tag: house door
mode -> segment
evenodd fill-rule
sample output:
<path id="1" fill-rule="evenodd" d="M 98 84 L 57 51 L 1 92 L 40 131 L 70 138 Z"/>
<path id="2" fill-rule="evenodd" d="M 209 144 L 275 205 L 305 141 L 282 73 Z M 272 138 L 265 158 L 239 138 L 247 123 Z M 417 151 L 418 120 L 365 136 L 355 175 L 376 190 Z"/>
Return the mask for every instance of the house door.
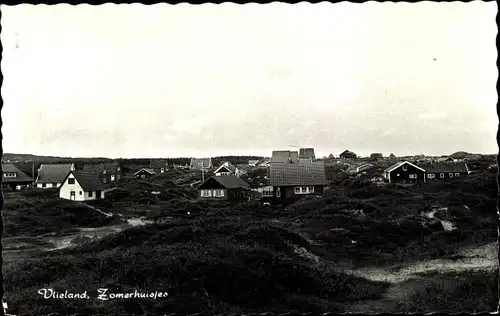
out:
<path id="1" fill-rule="evenodd" d="M 100 199 L 101 197 L 101 191 L 96 191 L 96 199 Z"/>
<path id="2" fill-rule="evenodd" d="M 74 201 L 75 199 L 75 191 L 71 191 L 70 194 L 70 200 Z"/>

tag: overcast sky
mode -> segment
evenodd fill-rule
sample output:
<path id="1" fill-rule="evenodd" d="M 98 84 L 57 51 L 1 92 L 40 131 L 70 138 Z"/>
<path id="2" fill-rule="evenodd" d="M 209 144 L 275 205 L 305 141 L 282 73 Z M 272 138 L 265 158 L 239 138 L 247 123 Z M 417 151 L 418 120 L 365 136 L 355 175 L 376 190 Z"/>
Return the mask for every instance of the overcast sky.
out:
<path id="1" fill-rule="evenodd" d="M 345 148 L 364 156 L 374 152 L 400 155 L 425 153 L 431 155 L 449 154 L 461 150 L 480 153 L 495 153 L 498 118 L 496 112 L 497 95 L 496 2 L 344 3 L 336 4 L 269 4 L 139 5 L 21 5 L 2 8 L 2 42 L 4 49 L 1 66 L 4 77 L 2 92 L 4 104 L 2 111 L 4 152 L 65 156 L 149 157 L 212 156 L 235 154 L 270 155 L 272 150 L 289 149 L 289 145 L 315 148 L 317 156 L 341 153 Z"/>

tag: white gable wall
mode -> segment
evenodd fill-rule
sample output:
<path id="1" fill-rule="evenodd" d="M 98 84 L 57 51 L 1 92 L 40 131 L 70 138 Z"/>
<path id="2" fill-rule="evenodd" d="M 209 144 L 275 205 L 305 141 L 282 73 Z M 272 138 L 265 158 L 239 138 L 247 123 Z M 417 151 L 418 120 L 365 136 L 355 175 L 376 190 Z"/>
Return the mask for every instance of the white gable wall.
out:
<path id="1" fill-rule="evenodd" d="M 71 200 L 71 191 L 75 191 L 75 200 L 78 201 L 84 201 L 83 189 L 76 179 L 73 174 L 70 174 L 66 180 L 63 183 L 60 188 L 59 193 L 59 197 L 63 199 L 66 199 Z M 69 184 L 68 181 L 70 179 L 75 179 L 75 184 Z M 82 191 L 82 195 L 78 194 Z"/>
<path id="2" fill-rule="evenodd" d="M 74 178 L 74 176 L 72 173 L 65 181 L 61 186 L 59 192 L 59 198 L 71 200 L 71 191 L 75 191 L 75 201 L 79 201 L 96 200 L 96 193 L 94 190 L 92 193 L 92 197 L 89 196 L 90 192 L 84 190 L 75 178 L 75 184 L 69 184 L 67 179 Z M 104 198 L 104 193 L 105 192 L 101 191 L 101 198 Z"/>

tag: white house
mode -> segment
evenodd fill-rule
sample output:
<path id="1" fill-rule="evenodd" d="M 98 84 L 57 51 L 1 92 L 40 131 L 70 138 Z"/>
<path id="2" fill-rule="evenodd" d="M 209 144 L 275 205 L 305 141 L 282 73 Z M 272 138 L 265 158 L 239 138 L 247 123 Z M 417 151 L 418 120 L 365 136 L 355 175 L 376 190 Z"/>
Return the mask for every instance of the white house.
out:
<path id="1" fill-rule="evenodd" d="M 375 165 L 368 163 L 366 163 L 361 165 L 356 168 L 356 173 L 360 173 L 369 169 L 373 168 L 374 166 Z"/>
<path id="2" fill-rule="evenodd" d="M 58 188 L 64 180 L 70 171 L 74 171 L 75 169 L 74 164 L 42 164 L 38 170 L 38 175 L 35 182 L 37 188 Z"/>
<path id="3" fill-rule="evenodd" d="M 234 176 L 240 177 L 243 172 L 235 166 L 230 163 L 231 162 L 225 161 L 220 167 L 215 170 L 215 176 L 236 175 Z"/>
<path id="4" fill-rule="evenodd" d="M 59 188 L 59 198 L 77 201 L 83 201 L 101 199 L 105 198 L 105 193 L 113 189 L 114 185 L 106 180 L 100 173 L 80 171 L 71 171 L 64 180 Z"/>
<path id="5" fill-rule="evenodd" d="M 260 160 L 258 159 L 254 159 L 256 160 L 249 160 L 248 165 L 251 166 L 257 166 Z"/>
<path id="6" fill-rule="evenodd" d="M 211 158 L 192 158 L 190 162 L 189 168 L 193 170 L 211 169 L 213 167 L 212 160 Z"/>

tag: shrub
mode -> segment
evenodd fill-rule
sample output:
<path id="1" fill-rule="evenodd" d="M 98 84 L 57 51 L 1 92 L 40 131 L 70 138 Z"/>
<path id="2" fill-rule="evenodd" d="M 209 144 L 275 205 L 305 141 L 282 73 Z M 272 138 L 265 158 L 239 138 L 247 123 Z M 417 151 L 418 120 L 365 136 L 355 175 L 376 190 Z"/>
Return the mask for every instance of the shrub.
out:
<path id="1" fill-rule="evenodd" d="M 481 272 L 477 273 L 471 273 L 440 275 L 436 275 L 421 289 L 414 290 L 403 302 L 398 305 L 398 312 L 407 313 L 426 313 L 430 312 L 445 313 L 483 313 L 496 311 L 498 306 L 498 274 L 493 272 Z"/>
<path id="2" fill-rule="evenodd" d="M 27 188 L 27 189 L 20 191 L 20 194 L 25 197 L 38 198 L 46 199 L 53 198 L 57 198 L 58 196 L 58 189 L 56 188 L 41 189 L 39 188 Z"/>

